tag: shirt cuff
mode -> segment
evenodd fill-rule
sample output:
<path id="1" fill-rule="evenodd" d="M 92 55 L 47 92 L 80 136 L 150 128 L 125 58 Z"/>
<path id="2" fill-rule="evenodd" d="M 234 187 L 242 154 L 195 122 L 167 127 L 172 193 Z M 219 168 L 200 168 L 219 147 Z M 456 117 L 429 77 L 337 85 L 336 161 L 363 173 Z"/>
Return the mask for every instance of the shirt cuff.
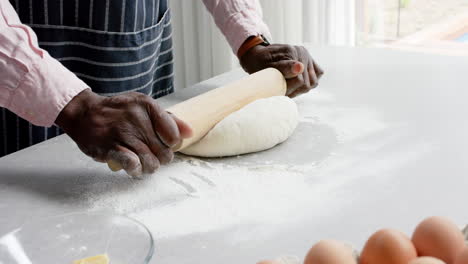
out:
<path id="1" fill-rule="evenodd" d="M 231 18 L 229 18 L 224 27 L 224 32 L 227 32 L 226 37 L 235 55 L 241 46 L 249 37 L 254 36 L 261 35 L 265 36 L 267 40 L 272 41 L 271 34 L 267 25 L 263 21 L 261 17 L 257 11 L 249 9 L 245 9 L 237 13 L 233 14 Z"/>
<path id="2" fill-rule="evenodd" d="M 32 65 L 20 84 L 10 95 L 10 102 L 6 107 L 21 117 L 36 125 L 49 127 L 53 125 L 60 112 L 74 97 L 84 90 L 89 89 L 87 85 L 59 62 L 53 58 L 46 52 L 44 52 L 44 57 Z"/>

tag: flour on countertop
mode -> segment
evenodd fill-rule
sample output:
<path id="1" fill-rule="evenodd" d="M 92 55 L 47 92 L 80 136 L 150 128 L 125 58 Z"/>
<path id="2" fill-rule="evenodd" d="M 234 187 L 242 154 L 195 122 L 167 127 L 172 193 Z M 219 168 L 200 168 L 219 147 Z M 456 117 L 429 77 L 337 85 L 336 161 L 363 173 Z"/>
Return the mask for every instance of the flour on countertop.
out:
<path id="1" fill-rule="evenodd" d="M 322 95 L 315 94 L 314 100 L 298 100 L 299 110 L 309 116 L 303 116 L 296 131 L 289 140 L 271 150 L 235 158 L 202 160 L 181 155 L 177 155 L 173 163 L 163 167 L 156 173 L 142 180 L 132 180 L 120 173 L 110 175 L 98 181 L 91 179 L 82 179 L 76 188 L 86 197 L 86 207 L 95 210 L 109 210 L 129 215 L 144 223 L 156 237 L 174 237 L 198 233 L 222 230 L 242 224 L 251 224 L 265 228 L 265 233 L 272 231 L 266 227 L 286 223 L 299 223 L 302 218 L 315 214 L 309 208 L 321 208 L 326 198 L 328 207 L 341 208 L 346 202 L 347 197 L 327 199 L 330 195 L 338 195 L 336 191 L 357 179 L 361 180 L 367 177 L 375 177 L 375 171 L 389 173 L 430 152 L 432 148 L 424 142 L 409 142 L 403 146 L 394 146 L 408 130 L 400 125 L 385 123 L 373 110 L 356 107 L 338 108 L 333 105 L 333 98 Z M 373 164 L 360 164 L 363 155 L 372 155 L 374 160 Z M 408 149 L 411 144 L 411 151 L 383 151 L 387 148 Z M 257 230 L 252 236 L 258 236 L 261 231 Z M 389 126 L 395 129 L 388 133 Z M 83 188 L 85 180 L 90 182 Z M 388 180 L 381 176 L 381 181 Z"/>
<path id="2" fill-rule="evenodd" d="M 173 163 L 163 168 L 155 174 L 142 180 L 131 180 L 126 183 L 130 186 L 117 188 L 103 195 L 98 192 L 88 193 L 87 197 L 92 210 L 110 210 L 129 215 L 141 221 L 148 226 L 153 233 L 159 237 L 182 235 L 194 232 L 202 232 L 224 228 L 242 221 L 263 223 L 290 220 L 297 214 L 296 208 L 311 200 L 317 200 L 320 191 L 313 195 L 309 193 L 310 188 L 305 184 L 305 175 L 298 170 L 294 170 L 289 166 L 264 165 L 259 167 L 238 166 L 214 163 L 178 155 Z M 286 213 L 291 215 L 290 219 L 281 218 Z M 282 209 L 277 208 L 289 208 L 289 213 Z"/>

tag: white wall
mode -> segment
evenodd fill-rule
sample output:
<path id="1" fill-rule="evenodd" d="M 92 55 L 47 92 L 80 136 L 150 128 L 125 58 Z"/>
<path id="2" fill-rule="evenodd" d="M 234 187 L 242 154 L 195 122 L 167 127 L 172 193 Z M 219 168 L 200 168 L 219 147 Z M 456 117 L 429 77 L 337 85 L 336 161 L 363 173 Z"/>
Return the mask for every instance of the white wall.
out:
<path id="1" fill-rule="evenodd" d="M 216 27 L 210 15 L 205 9 L 201 0 L 170 0 L 173 15 L 176 82 L 176 88 L 183 88 L 216 75 L 230 70 L 238 65 L 237 61 L 223 36 Z M 300 44 L 306 42 L 327 45 L 354 45 L 355 41 L 355 4 L 355 0 L 260 0 L 263 7 L 265 21 L 269 26 L 273 36 L 273 42 L 280 43 Z"/>

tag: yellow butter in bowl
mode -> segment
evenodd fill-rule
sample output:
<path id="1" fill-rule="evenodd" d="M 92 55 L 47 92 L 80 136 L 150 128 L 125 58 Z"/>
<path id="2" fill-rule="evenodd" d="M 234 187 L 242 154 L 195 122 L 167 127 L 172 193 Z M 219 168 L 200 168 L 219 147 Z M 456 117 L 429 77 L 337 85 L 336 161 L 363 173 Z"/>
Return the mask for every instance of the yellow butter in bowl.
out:
<path id="1" fill-rule="evenodd" d="M 106 253 L 101 255 L 93 256 L 94 257 L 89 257 L 84 259 L 76 260 L 72 263 L 74 264 L 109 264 L 110 262 L 109 258 Z"/>

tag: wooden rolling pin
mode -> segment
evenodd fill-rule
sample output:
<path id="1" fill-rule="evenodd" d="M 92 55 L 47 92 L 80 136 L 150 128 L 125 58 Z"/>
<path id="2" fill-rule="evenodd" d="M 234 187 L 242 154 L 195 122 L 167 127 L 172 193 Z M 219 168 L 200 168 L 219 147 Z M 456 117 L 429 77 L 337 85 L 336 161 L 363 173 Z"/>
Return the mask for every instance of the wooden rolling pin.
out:
<path id="1" fill-rule="evenodd" d="M 178 151 L 183 149 L 198 141 L 202 138 L 220 121 L 230 114 L 240 109 L 246 105 L 258 99 L 276 96 L 285 95 L 287 86 L 286 82 L 281 72 L 271 67 L 248 76 L 240 80 L 202 94 L 168 108 L 167 111 L 172 113 L 189 124 L 193 131 L 193 135 L 190 139 L 185 139 L 177 146 L 172 150 Z M 109 168 L 114 171 L 120 170 L 121 166 L 114 161 L 108 161 Z"/>

